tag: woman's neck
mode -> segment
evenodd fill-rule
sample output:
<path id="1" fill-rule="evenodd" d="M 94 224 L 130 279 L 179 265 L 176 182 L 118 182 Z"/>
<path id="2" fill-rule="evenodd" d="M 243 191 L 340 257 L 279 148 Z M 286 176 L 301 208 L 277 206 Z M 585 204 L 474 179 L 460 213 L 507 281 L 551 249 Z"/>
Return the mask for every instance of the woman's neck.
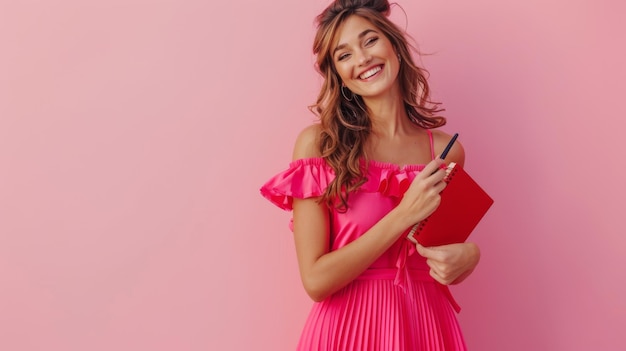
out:
<path id="1" fill-rule="evenodd" d="M 364 100 L 370 114 L 370 118 L 372 123 L 372 133 L 379 138 L 387 139 L 391 139 L 397 136 L 406 135 L 414 127 L 412 123 L 409 119 L 402 99 L 399 94 L 391 96 L 376 98 L 368 98 Z"/>

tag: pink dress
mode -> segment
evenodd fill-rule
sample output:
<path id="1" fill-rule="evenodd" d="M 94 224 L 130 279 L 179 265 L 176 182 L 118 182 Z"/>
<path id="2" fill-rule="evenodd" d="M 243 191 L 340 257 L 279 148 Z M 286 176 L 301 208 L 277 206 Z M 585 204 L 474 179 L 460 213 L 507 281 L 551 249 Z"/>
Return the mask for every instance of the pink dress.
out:
<path id="1" fill-rule="evenodd" d="M 438 283 L 431 278 L 424 258 L 417 254 L 415 247 L 403 236 L 354 281 L 323 301 L 314 303 L 303 330 L 297 350 L 306 351 L 342 351 L 467 350 L 455 314 L 460 310 L 447 287 Z M 367 182 L 348 197 L 348 212 L 342 213 L 331 209 L 330 243 L 332 251 L 338 249 L 359 237 L 396 206 L 413 179 L 423 169 L 425 165 L 408 165 L 401 168 L 393 164 L 370 161 L 367 165 Z M 292 162 L 288 169 L 271 178 L 261 189 L 262 195 L 282 209 L 291 210 L 293 198 L 320 197 L 334 176 L 332 168 L 321 158 L 306 158 Z M 432 151 L 432 136 L 429 130 Z"/>

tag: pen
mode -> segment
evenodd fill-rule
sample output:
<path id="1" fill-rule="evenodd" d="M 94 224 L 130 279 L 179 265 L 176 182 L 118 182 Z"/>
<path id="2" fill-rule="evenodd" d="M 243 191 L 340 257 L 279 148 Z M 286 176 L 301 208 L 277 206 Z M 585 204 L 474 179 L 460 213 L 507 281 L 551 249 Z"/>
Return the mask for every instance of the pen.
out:
<path id="1" fill-rule="evenodd" d="M 441 159 L 445 159 L 452 146 L 456 140 L 458 136 L 458 133 L 455 133 L 453 137 L 452 137 L 450 141 L 447 145 L 440 157 Z"/>

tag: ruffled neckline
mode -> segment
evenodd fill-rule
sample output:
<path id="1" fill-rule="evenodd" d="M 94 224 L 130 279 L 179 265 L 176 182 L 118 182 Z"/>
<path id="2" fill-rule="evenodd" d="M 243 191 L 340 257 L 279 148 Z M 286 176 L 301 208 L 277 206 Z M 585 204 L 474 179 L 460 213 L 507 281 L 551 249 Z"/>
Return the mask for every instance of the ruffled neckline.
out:
<path id="1" fill-rule="evenodd" d="M 426 165 L 424 164 L 410 164 L 400 165 L 393 163 L 373 160 L 369 160 L 368 163 L 371 167 L 372 166 L 379 168 L 395 170 L 400 171 L 420 171 L 424 169 Z M 363 159 L 360 160 L 363 163 L 367 162 Z"/>
<path id="2" fill-rule="evenodd" d="M 422 164 L 414 164 L 400 165 L 388 162 L 373 160 L 366 161 L 363 157 L 360 164 L 368 166 L 366 175 L 367 181 L 358 190 L 371 193 L 377 192 L 386 196 L 397 197 L 402 197 L 417 174 L 423 170 L 426 165 Z M 289 168 L 299 168 L 308 166 L 321 167 L 326 169 L 326 171 L 334 177 L 334 171 L 326 162 L 322 157 L 314 157 L 312 158 L 304 158 L 292 161 Z M 329 184 L 324 184 L 324 188 Z"/>
<path id="3" fill-rule="evenodd" d="M 366 164 L 370 167 L 367 168 L 377 168 L 396 171 L 407 171 L 418 172 L 424 169 L 426 165 L 424 164 L 411 164 L 399 165 L 394 163 L 374 160 L 370 160 L 366 161 L 363 157 L 360 161 L 362 165 Z M 323 165 L 328 167 L 332 169 L 326 162 L 322 157 L 312 157 L 310 158 L 303 158 L 295 160 L 290 163 L 290 167 L 305 165 Z"/>

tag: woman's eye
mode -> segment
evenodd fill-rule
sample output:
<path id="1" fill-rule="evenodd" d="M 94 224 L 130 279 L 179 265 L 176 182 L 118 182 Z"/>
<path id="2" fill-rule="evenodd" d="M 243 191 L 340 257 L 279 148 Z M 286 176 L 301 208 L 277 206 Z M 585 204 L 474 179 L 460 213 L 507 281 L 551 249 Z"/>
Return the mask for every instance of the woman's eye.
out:
<path id="1" fill-rule="evenodd" d="M 349 56 L 349 54 L 347 53 L 345 53 L 338 56 L 338 58 L 339 61 L 342 61 L 348 58 Z"/>
<path id="2" fill-rule="evenodd" d="M 369 46 L 375 43 L 378 39 L 378 37 L 374 37 L 367 39 L 365 43 L 366 46 Z"/>

